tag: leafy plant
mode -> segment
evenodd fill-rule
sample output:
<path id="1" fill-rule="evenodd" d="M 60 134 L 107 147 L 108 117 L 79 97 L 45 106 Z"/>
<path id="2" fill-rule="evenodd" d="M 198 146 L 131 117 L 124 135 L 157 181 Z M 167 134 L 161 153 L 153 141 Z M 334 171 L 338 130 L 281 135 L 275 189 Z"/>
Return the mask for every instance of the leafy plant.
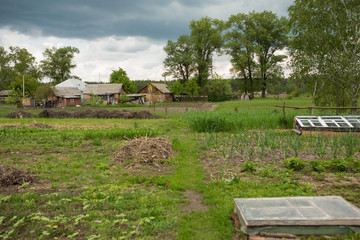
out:
<path id="1" fill-rule="evenodd" d="M 255 162 L 245 161 L 242 166 L 242 170 L 245 172 L 251 172 L 251 173 L 256 171 L 256 168 L 258 164 Z"/>
<path id="2" fill-rule="evenodd" d="M 347 172 L 349 170 L 349 166 L 348 162 L 344 159 L 334 159 L 336 160 L 332 160 L 330 164 L 331 169 L 337 172 Z"/>
<path id="3" fill-rule="evenodd" d="M 304 161 L 299 159 L 295 157 L 290 158 L 286 159 L 283 163 L 284 164 L 286 168 L 296 171 L 299 171 L 305 168 L 305 163 Z"/>

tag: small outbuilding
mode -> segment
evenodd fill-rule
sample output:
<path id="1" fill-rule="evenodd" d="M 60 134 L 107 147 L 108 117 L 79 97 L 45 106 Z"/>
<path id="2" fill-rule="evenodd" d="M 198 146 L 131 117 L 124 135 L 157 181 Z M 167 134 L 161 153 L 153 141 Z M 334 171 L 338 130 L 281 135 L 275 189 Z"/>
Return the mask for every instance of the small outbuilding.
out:
<path id="1" fill-rule="evenodd" d="M 117 104 L 121 101 L 119 101 L 121 95 L 125 95 L 128 93 L 125 89 L 123 84 L 87 84 L 85 88 L 83 93 L 83 97 L 85 102 L 91 99 L 92 95 L 95 95 L 99 97 L 104 100 L 105 103 L 110 104 Z"/>
<path id="2" fill-rule="evenodd" d="M 146 86 L 139 91 L 138 90 L 138 94 L 145 94 L 145 98 L 146 102 L 150 103 L 167 102 L 172 102 L 174 99 L 173 95 L 169 89 L 167 88 L 166 84 L 154 83 L 148 83 Z"/>
<path id="3" fill-rule="evenodd" d="M 1 103 L 5 103 L 7 96 L 8 98 L 10 94 L 11 95 L 13 91 L 11 90 L 1 90 L 0 93 L 0 101 Z"/>

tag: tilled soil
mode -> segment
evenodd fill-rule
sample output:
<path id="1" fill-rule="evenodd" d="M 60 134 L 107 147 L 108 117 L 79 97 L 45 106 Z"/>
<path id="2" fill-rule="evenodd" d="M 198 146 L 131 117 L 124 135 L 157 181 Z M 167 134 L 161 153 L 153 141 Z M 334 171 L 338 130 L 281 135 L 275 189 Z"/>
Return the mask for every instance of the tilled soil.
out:
<path id="1" fill-rule="evenodd" d="M 0 165 L 0 186 L 4 187 L 19 186 L 23 185 L 25 183 L 31 183 L 35 182 L 36 178 L 34 175 L 23 170 L 14 167 L 8 166 L 4 166 Z"/>

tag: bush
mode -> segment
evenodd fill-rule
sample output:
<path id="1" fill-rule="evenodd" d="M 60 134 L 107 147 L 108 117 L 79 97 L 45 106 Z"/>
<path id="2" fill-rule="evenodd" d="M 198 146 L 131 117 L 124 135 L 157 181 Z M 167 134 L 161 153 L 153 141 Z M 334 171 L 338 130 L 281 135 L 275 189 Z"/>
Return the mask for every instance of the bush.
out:
<path id="1" fill-rule="evenodd" d="M 304 161 L 299 159 L 295 157 L 290 158 L 286 159 L 283 163 L 287 169 L 290 169 L 295 171 L 299 171 L 303 169 L 304 169 L 305 165 L 305 163 Z"/>
<path id="2" fill-rule="evenodd" d="M 319 161 L 311 161 L 310 164 L 311 169 L 316 172 L 323 172 L 325 169 L 325 167 L 323 163 Z"/>
<path id="3" fill-rule="evenodd" d="M 258 163 L 254 162 L 245 161 L 242 167 L 242 170 L 245 172 L 252 172 L 256 171 L 256 168 L 257 164 Z"/>
<path id="4" fill-rule="evenodd" d="M 332 160 L 330 164 L 330 168 L 333 170 L 337 172 L 347 172 L 349 169 L 349 163 L 344 159 L 334 159 L 336 160 Z"/>

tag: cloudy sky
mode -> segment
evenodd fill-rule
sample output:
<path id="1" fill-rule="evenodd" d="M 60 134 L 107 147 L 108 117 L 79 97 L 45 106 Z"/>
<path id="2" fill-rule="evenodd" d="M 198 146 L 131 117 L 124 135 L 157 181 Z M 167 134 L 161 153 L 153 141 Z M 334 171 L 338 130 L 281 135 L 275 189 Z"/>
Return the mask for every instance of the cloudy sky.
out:
<path id="1" fill-rule="evenodd" d="M 46 48 L 68 46 L 77 47 L 81 52 L 73 59 L 77 66 L 72 73 L 87 81 L 108 81 L 111 71 L 121 67 L 126 71 L 131 80 L 160 80 L 164 69 L 162 63 L 166 56 L 163 50 L 167 40 L 176 40 L 181 34 L 190 34 L 188 26 L 191 20 L 207 16 L 214 18 L 225 20 L 233 14 L 267 10 L 275 12 L 280 16 L 286 16 L 288 7 L 292 4 L 294 0 L 154 0 L 0 0 L 0 46 L 7 48 L 11 46 L 17 46 L 25 48 L 35 56 L 38 62 L 43 58 L 42 53 Z M 214 71 L 229 78 L 230 63 L 227 56 L 215 56 Z"/>

